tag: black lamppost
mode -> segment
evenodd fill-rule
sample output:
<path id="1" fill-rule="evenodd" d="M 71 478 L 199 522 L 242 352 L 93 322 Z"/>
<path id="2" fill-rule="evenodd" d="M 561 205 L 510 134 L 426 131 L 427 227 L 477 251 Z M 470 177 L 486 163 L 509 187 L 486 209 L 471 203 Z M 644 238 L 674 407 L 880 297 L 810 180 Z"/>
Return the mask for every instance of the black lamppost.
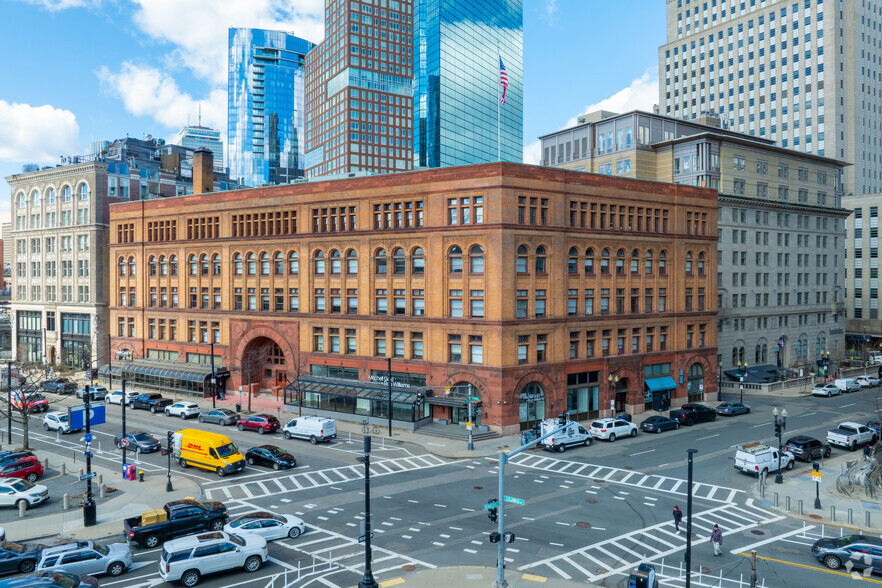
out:
<path id="1" fill-rule="evenodd" d="M 775 483 L 779 484 L 783 483 L 783 477 L 781 469 L 781 465 L 782 443 L 783 433 L 786 428 L 786 422 L 787 412 L 785 408 L 780 412 L 781 417 L 779 420 L 779 412 L 776 406 L 772 412 L 774 419 L 775 435 L 778 439 L 779 446 L 778 459 L 778 467 L 775 479 Z"/>
<path id="2" fill-rule="evenodd" d="M 364 456 L 355 460 L 364 462 L 365 468 L 365 525 L 364 532 L 365 554 L 365 569 L 363 577 L 358 584 L 358 588 L 378 588 L 378 584 L 373 577 L 371 565 L 372 561 L 371 543 L 372 533 L 372 523 L 370 507 L 370 462 L 371 440 L 371 436 L 364 436 Z"/>
<path id="3" fill-rule="evenodd" d="M 613 414 L 612 416 L 616 415 L 615 414 L 615 408 L 616 394 L 617 384 L 619 380 L 619 376 L 613 376 L 611 373 L 608 377 L 608 381 L 610 394 L 610 403 Z"/>
<path id="4" fill-rule="evenodd" d="M 692 521 L 693 471 L 693 456 L 699 450 L 691 449 L 687 449 L 688 458 L 687 503 L 686 542 L 685 561 L 686 571 L 685 584 L 685 588 L 691 588 L 691 553 Z"/>
<path id="5" fill-rule="evenodd" d="M 85 442 L 86 474 L 86 498 L 83 505 L 84 526 L 88 527 L 97 525 L 96 503 L 93 499 L 92 489 L 91 468 L 91 441 L 92 439 L 90 426 L 91 414 L 90 400 L 93 392 L 88 388 L 84 396 Z"/>
<path id="6" fill-rule="evenodd" d="M 212 399 L 212 407 L 216 409 L 216 379 L 214 367 L 214 356 L 213 347 L 214 343 L 212 341 L 210 344 L 210 353 L 211 375 L 210 384 Z"/>
<path id="7" fill-rule="evenodd" d="M 829 373 L 829 357 L 830 355 L 828 351 L 825 350 L 821 352 L 821 357 L 822 365 L 824 370 L 823 377 L 827 377 Z"/>
<path id="8" fill-rule="evenodd" d="M 744 404 L 743 403 L 743 398 L 744 382 L 747 371 L 748 365 L 746 361 L 742 363 L 739 360 L 738 365 L 740 385 L 740 403 Z"/>

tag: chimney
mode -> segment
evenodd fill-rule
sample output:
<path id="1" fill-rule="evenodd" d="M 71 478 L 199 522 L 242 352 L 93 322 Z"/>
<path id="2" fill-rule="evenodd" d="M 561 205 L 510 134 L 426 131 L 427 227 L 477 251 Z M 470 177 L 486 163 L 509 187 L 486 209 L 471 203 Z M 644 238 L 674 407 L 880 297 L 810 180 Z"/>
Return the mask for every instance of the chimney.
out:
<path id="1" fill-rule="evenodd" d="M 213 152 L 204 147 L 200 147 L 194 152 L 193 159 L 193 194 L 199 194 L 212 192 L 214 183 L 213 168 Z"/>

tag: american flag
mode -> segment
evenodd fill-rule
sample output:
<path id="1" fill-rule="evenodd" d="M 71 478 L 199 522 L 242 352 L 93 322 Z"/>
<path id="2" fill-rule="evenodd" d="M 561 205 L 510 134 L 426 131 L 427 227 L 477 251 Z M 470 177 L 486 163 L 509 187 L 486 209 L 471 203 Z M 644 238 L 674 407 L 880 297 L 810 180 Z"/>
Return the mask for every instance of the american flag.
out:
<path id="1" fill-rule="evenodd" d="M 502 86 L 501 104 L 505 104 L 505 99 L 508 82 L 508 77 L 502 60 L 500 55 L 499 61 L 500 75 L 500 83 Z"/>

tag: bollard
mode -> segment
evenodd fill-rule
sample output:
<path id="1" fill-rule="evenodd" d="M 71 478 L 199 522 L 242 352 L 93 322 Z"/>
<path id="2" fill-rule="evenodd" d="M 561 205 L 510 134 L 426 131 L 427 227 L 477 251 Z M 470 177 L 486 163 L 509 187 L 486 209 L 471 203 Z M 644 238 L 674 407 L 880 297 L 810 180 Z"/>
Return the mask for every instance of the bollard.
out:
<path id="1" fill-rule="evenodd" d="M 61 474 L 64 475 L 66 474 L 66 465 L 67 464 L 63 463 L 61 465 Z"/>
<path id="2" fill-rule="evenodd" d="M 106 486 L 102 483 L 100 484 L 99 485 L 99 494 L 100 498 L 105 498 L 106 494 Z"/>
<path id="3" fill-rule="evenodd" d="M 775 492 L 774 495 L 774 506 L 777 507 L 779 506 L 779 496 L 778 492 Z"/>
<path id="4" fill-rule="evenodd" d="M 24 518 L 25 516 L 26 511 L 28 507 L 28 504 L 26 500 L 20 500 L 18 504 L 18 512 L 19 518 Z"/>
<path id="5" fill-rule="evenodd" d="M 853 509 L 849 508 L 847 511 L 847 514 L 848 524 L 853 524 Z"/>
<path id="6" fill-rule="evenodd" d="M 103 474 L 99 474 L 97 477 L 97 482 L 99 486 L 103 485 Z"/>
<path id="7" fill-rule="evenodd" d="M 788 512 L 791 510 L 791 501 L 790 496 L 786 496 L 788 497 L 785 497 L 785 507 Z"/>
<path id="8" fill-rule="evenodd" d="M 76 462 L 77 452 L 75 451 L 73 451 L 73 460 L 75 464 Z"/>
<path id="9" fill-rule="evenodd" d="M 70 495 L 66 493 L 63 496 L 63 509 L 65 510 L 69 510 L 70 506 Z"/>
<path id="10" fill-rule="evenodd" d="M 79 473 L 80 477 L 84 476 L 85 472 L 83 468 L 80 468 L 80 469 Z"/>
<path id="11" fill-rule="evenodd" d="M 44 470 L 48 470 L 49 464 L 48 458 L 45 458 L 43 462 L 43 468 Z"/>
<path id="12" fill-rule="evenodd" d="M 868 511 L 866 512 L 865 513 L 865 526 L 869 529 L 871 525 L 870 520 L 870 514 L 872 514 Z"/>
<path id="13" fill-rule="evenodd" d="M 835 521 L 836 519 L 836 515 L 835 506 L 831 506 L 831 521 Z"/>
<path id="14" fill-rule="evenodd" d="M 799 515 L 803 515 L 803 500 L 799 499 L 801 500 L 798 500 L 798 513 Z"/>

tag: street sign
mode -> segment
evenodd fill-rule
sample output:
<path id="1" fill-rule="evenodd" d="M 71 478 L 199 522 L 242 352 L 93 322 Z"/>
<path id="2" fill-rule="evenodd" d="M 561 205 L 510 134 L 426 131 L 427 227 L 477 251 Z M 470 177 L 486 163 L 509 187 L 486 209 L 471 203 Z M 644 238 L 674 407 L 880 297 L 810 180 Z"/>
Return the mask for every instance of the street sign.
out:
<path id="1" fill-rule="evenodd" d="M 492 503 L 487 503 L 483 505 L 483 510 L 488 510 L 499 507 L 499 502 L 490 502 Z"/>
<path id="2" fill-rule="evenodd" d="M 120 443 L 122 447 L 128 447 L 130 443 L 129 439 L 124 437 L 125 438 L 121 439 Z"/>
<path id="3" fill-rule="evenodd" d="M 85 429 L 85 405 L 73 406 L 68 408 L 68 416 L 71 430 Z M 105 423 L 105 404 L 90 404 L 90 414 L 89 421 L 92 426 L 100 425 Z"/>
<path id="4" fill-rule="evenodd" d="M 472 401 L 476 402 L 480 402 L 480 398 L 478 397 L 471 396 L 470 399 Z"/>
<path id="5" fill-rule="evenodd" d="M 362 535 L 358 538 L 358 542 L 360 543 L 365 541 L 367 537 L 367 535 Z M 370 533 L 370 538 L 373 538 L 373 532 Z"/>
<path id="6" fill-rule="evenodd" d="M 471 422 L 467 422 L 466 425 L 467 425 L 467 429 L 471 430 L 473 428 L 473 424 Z"/>
<path id="7" fill-rule="evenodd" d="M 84 435 L 84 439 L 86 443 L 90 443 L 93 439 L 93 437 L 91 433 L 89 433 Z"/>
<path id="8" fill-rule="evenodd" d="M 820 483 L 822 478 L 822 473 L 818 471 L 813 471 L 812 474 L 812 478 L 813 478 L 815 482 Z"/>
<path id="9" fill-rule="evenodd" d="M 504 496 L 504 501 L 507 502 L 516 504 L 520 505 L 524 505 L 525 504 L 525 500 L 518 498 L 508 496 Z"/>
<path id="10" fill-rule="evenodd" d="M 90 473 L 82 475 L 79 478 L 80 481 L 84 481 L 89 479 L 94 478 L 98 475 L 96 472 L 90 472 Z"/>

